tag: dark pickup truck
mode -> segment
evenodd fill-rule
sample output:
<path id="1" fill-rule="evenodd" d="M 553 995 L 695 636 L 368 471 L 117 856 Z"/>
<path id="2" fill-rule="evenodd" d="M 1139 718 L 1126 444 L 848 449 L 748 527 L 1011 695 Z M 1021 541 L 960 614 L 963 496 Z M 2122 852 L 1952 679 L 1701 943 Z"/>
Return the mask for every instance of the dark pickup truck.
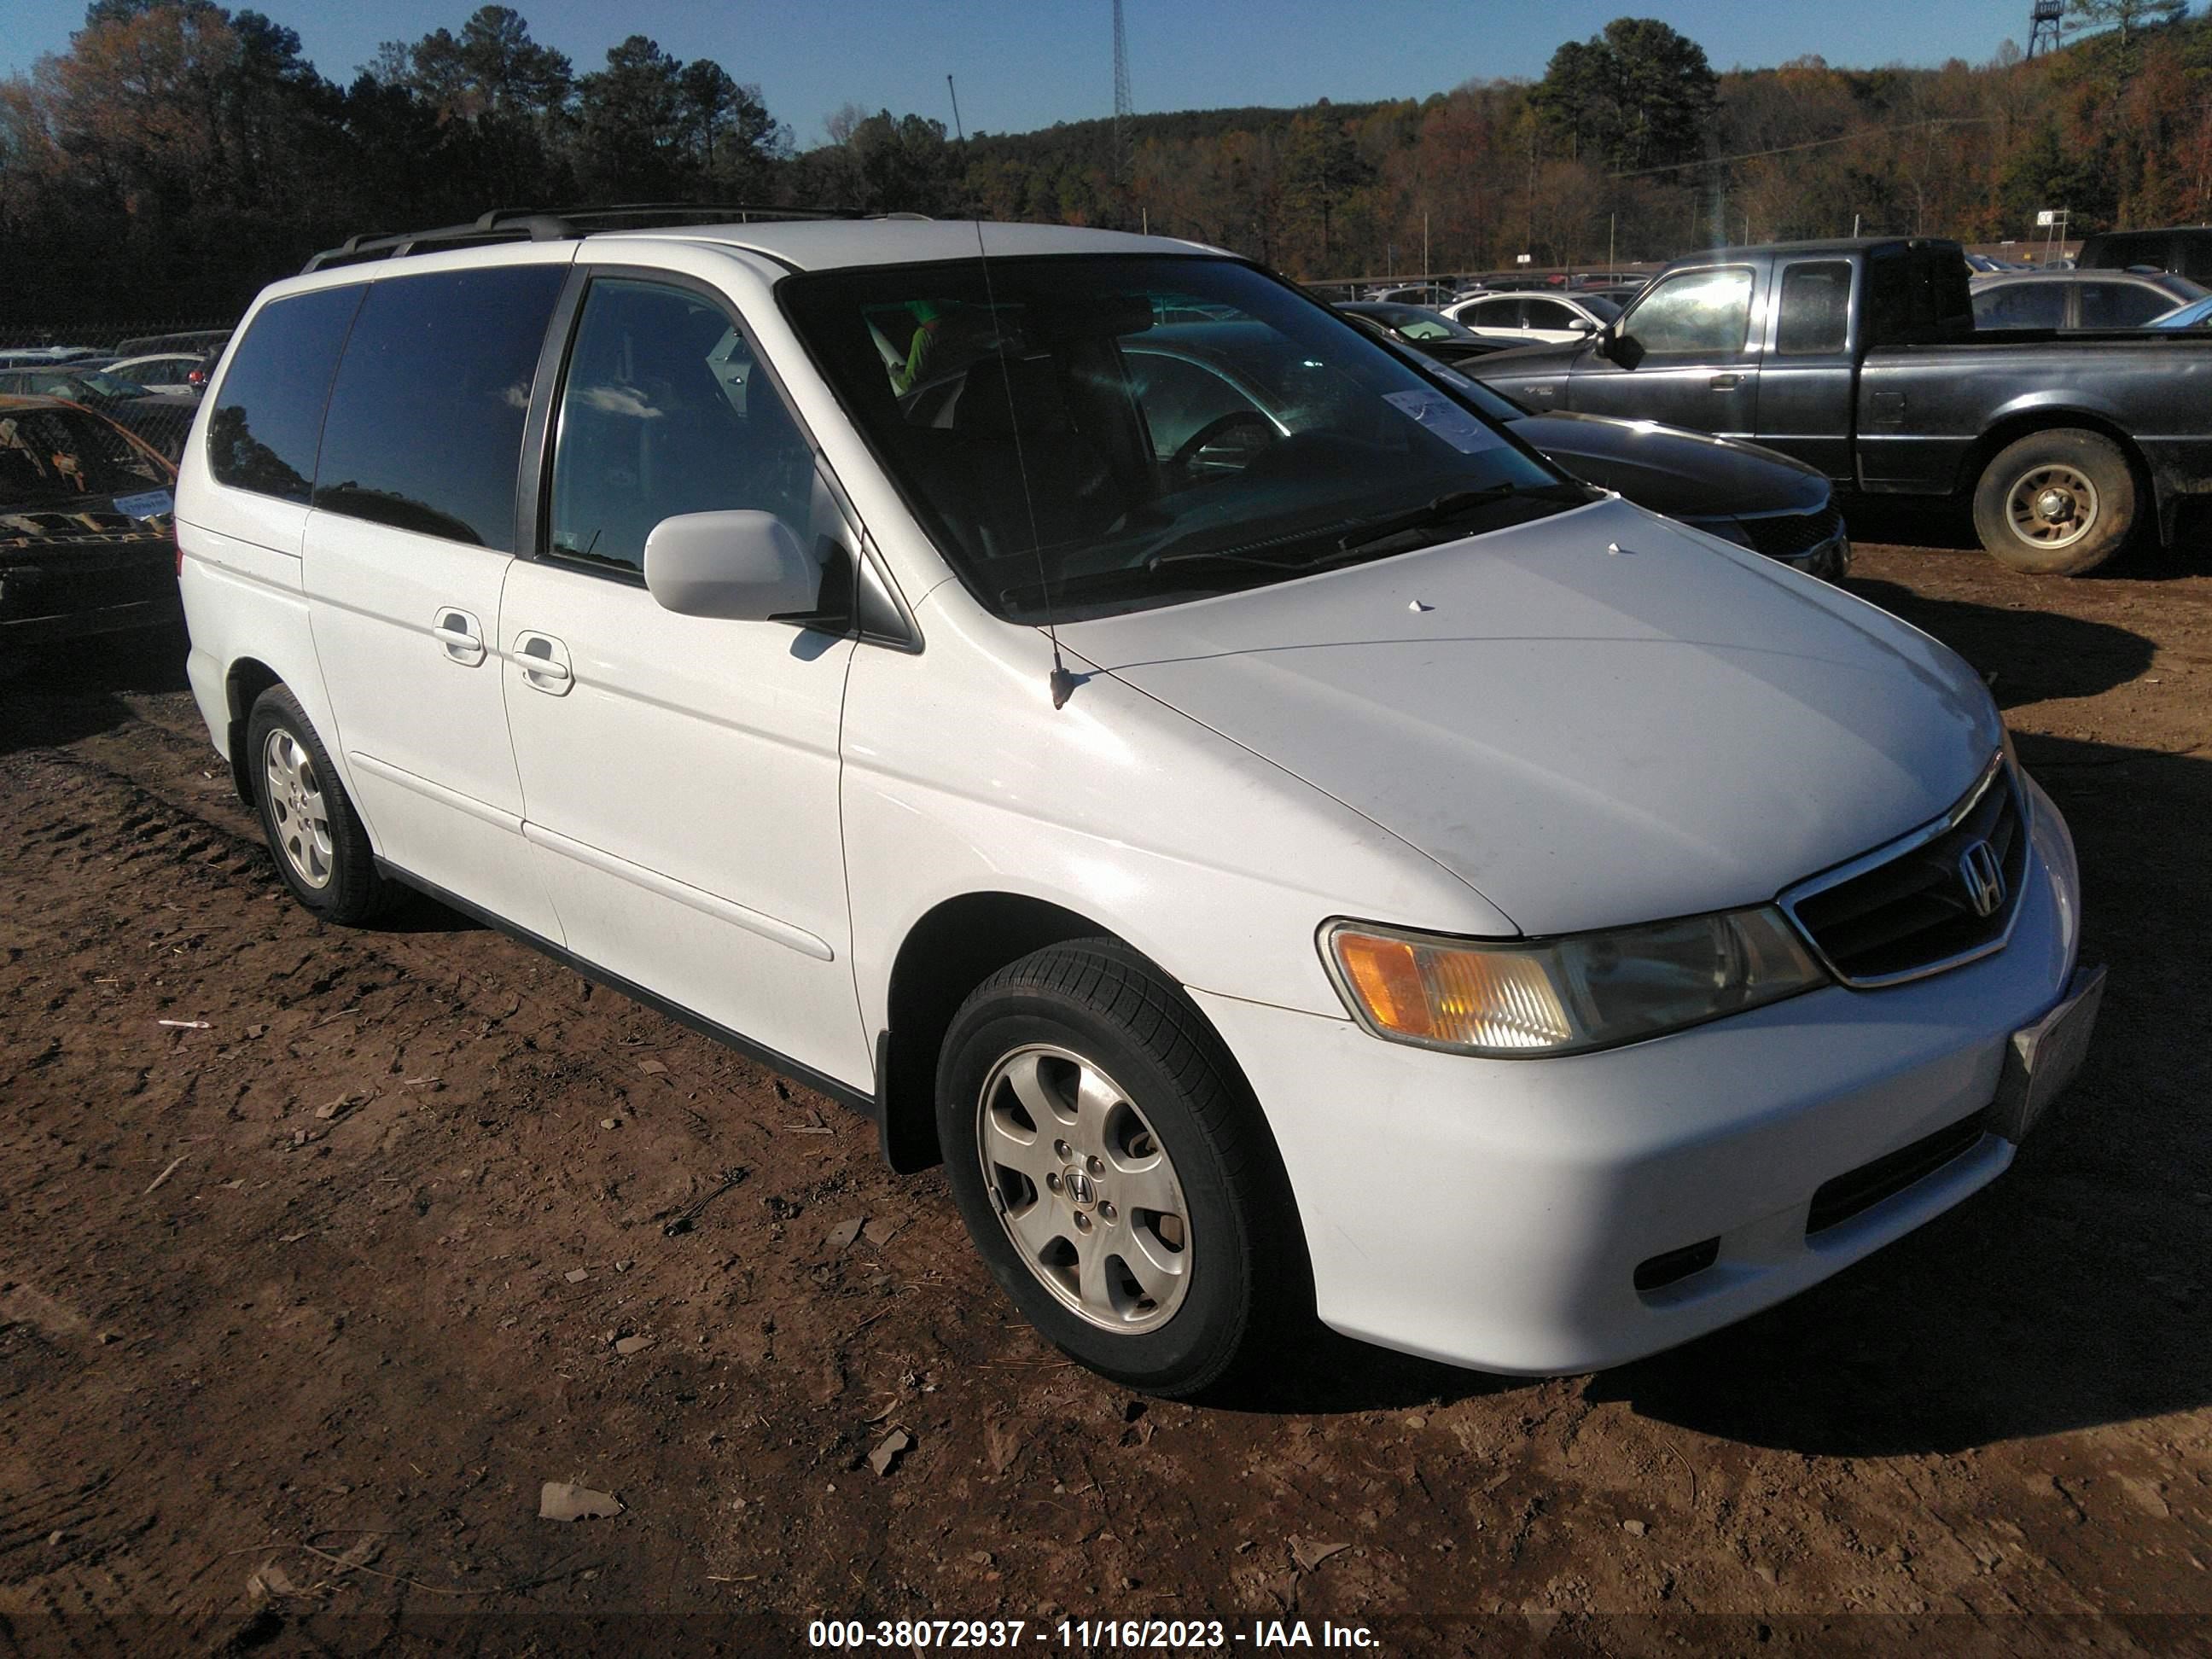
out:
<path id="1" fill-rule="evenodd" d="M 2212 337 L 2194 331 L 1975 331 L 1963 252 L 1954 241 L 1869 239 L 1724 249 L 1670 264 L 1619 320 L 1583 342 L 1494 354 L 1461 368 L 1533 407 L 1646 419 L 1750 440 L 1814 465 L 1839 484 L 1870 494 L 1970 498 L 1981 544 L 2008 567 L 2037 574 L 2079 574 L 2115 554 L 2139 521 L 2153 521 L 2169 541 L 2182 501 L 2212 491 Z"/>

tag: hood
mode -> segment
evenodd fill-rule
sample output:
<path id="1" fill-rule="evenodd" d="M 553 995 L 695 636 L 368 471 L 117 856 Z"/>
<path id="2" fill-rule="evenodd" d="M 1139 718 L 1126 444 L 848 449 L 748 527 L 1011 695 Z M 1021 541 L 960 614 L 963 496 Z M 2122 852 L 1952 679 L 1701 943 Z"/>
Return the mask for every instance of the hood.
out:
<path id="1" fill-rule="evenodd" d="M 1180 605 L 1060 626 L 1060 638 L 1092 664 L 1275 763 L 1436 859 L 1531 935 L 1617 926 L 1752 903 L 1937 816 L 1972 785 L 2002 738 L 1987 689 L 1950 649 L 1876 608 L 1620 501 L 1607 501 L 1515 527 L 1352 568 Z"/>
<path id="2" fill-rule="evenodd" d="M 172 492 L 165 486 L 120 495 L 94 494 L 21 505 L 0 502 L 0 551 L 52 548 L 73 544 L 170 543 L 173 534 L 168 516 L 173 510 Z"/>
<path id="3" fill-rule="evenodd" d="M 1792 458 L 1753 445 L 1658 424 L 1586 414 L 1541 413 L 1512 423 L 1516 434 L 1582 479 L 1622 494 L 1637 504 L 1670 517 L 1692 520 L 1763 514 L 1818 512 L 1828 504 L 1832 489 L 1825 474 Z"/>
<path id="4" fill-rule="evenodd" d="M 1515 374 L 1540 375 L 1565 373 L 1588 348 L 1590 337 L 1582 337 L 1572 342 L 1532 344 L 1511 347 L 1478 360 L 1474 368 L 1481 371 L 1474 377 L 1486 380 L 1502 380 Z"/>
<path id="5" fill-rule="evenodd" d="M 1399 343 L 1431 358 L 1453 367 L 1461 367 L 1471 361 L 1498 355 L 1498 349 L 1494 343 L 1478 339 L 1464 339 L 1455 337 L 1435 339 L 1415 340 L 1403 337 L 1395 337 Z"/>

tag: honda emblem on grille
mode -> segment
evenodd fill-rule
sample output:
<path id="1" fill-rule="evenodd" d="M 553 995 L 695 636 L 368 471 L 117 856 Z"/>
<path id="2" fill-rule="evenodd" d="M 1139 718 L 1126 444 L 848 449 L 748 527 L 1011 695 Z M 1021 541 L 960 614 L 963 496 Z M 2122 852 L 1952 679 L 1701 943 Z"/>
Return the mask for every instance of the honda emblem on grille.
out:
<path id="1" fill-rule="evenodd" d="M 1966 848 L 1958 860 L 1958 868 L 1969 904 L 1978 917 L 1988 918 L 1998 909 L 2006 896 L 2003 874 L 1996 852 L 1986 840 L 1976 840 Z"/>

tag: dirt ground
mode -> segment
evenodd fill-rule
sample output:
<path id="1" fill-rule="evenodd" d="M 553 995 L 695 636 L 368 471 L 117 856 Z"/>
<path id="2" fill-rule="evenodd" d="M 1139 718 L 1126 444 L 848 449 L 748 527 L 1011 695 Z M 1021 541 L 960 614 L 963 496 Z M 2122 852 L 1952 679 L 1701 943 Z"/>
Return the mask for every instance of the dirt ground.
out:
<path id="1" fill-rule="evenodd" d="M 2030 765 L 2071 817 L 2086 877 L 2087 955 L 2113 967 L 2100 1039 L 2079 1084 L 1994 1188 L 1836 1280 L 1741 1327 L 1620 1371 L 1536 1383 L 1488 1378 L 1332 1341 L 1285 1370 L 1278 1396 L 1237 1410 L 1146 1402 L 1067 1364 L 1015 1318 L 970 1252 L 940 1177 L 888 1175 L 866 1121 L 426 901 L 375 931 L 325 929 L 287 900 L 183 690 L 179 647 L 91 651 L 0 689 L 0 1652 L 642 1646 L 645 1610 L 658 1646 L 803 1650 L 808 1619 L 1024 1618 L 1029 1651 L 1060 1652 L 1060 1619 L 1225 1618 L 1229 1651 L 1261 1645 L 1267 1620 L 1372 1626 L 1386 1651 L 1931 1650 L 2212 1651 L 2212 1115 L 2203 930 L 2212 910 L 2212 543 L 2072 582 L 2013 577 L 1923 516 L 1873 529 L 1942 546 L 1863 546 L 1851 588 L 1951 642 L 1990 679 Z M 538 1518 L 549 1480 L 614 1494 L 620 1516 L 562 1524 Z"/>

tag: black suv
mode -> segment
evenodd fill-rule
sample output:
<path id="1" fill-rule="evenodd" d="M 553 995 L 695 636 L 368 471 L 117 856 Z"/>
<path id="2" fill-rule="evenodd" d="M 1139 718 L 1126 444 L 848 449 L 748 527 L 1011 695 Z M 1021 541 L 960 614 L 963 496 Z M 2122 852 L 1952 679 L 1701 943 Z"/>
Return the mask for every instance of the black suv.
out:
<path id="1" fill-rule="evenodd" d="M 2145 268 L 2174 273 L 2212 286 L 2212 225 L 2100 233 L 2090 235 L 2084 241 L 2076 263 L 2081 269 L 2125 270 Z"/>

